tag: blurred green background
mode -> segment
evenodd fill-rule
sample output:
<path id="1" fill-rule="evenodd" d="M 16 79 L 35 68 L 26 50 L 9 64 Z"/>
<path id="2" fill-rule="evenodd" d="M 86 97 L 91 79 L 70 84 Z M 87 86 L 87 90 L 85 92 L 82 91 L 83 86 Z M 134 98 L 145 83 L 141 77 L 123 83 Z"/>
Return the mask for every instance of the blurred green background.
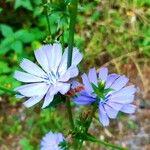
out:
<path id="1" fill-rule="evenodd" d="M 112 120 L 110 128 L 106 129 L 102 128 L 98 121 L 93 124 L 90 131 L 95 135 L 103 139 L 109 140 L 112 142 L 121 144 L 123 146 L 127 146 L 133 150 L 137 147 L 146 150 L 150 150 L 150 115 L 148 115 L 150 106 L 150 67 L 149 69 L 150 59 L 150 0 L 80 0 L 79 3 L 75 39 L 75 45 L 83 52 L 84 58 L 80 66 L 81 72 L 87 71 L 90 67 L 95 66 L 97 69 L 103 65 L 109 67 L 110 72 L 114 72 L 123 73 L 130 77 L 130 80 L 139 87 L 140 91 L 135 102 L 138 108 L 136 115 L 129 116 L 119 115 L 117 122 Z M 28 58 L 34 61 L 34 57 L 33 53 L 35 49 L 40 47 L 42 44 L 51 43 L 58 41 L 62 43 L 64 47 L 67 46 L 68 36 L 68 29 L 69 19 L 68 6 L 69 0 L 53 0 L 49 1 L 45 0 L 1 0 L 0 3 L 0 85 L 9 89 L 13 89 L 21 84 L 12 78 L 14 71 L 19 68 L 20 61 L 24 58 Z M 39 149 L 39 143 L 42 136 L 50 130 L 59 132 L 64 130 L 64 134 L 67 134 L 68 122 L 65 116 L 66 114 L 64 105 L 58 107 L 41 110 L 41 105 L 39 104 L 32 108 L 28 109 L 23 107 L 22 104 L 23 100 L 19 100 L 12 96 L 0 90 L 0 150 L 35 150 Z M 85 145 L 85 149 L 97 150 L 106 149 L 87 143 L 88 148 Z M 140 142 L 140 138 L 142 139 L 146 137 L 145 143 Z M 129 137 L 132 137 L 132 143 L 128 142 Z M 134 139 L 139 138 L 139 142 L 135 143 Z M 79 108 L 74 106 L 75 111 Z M 136 147 L 131 147 L 133 143 Z"/>

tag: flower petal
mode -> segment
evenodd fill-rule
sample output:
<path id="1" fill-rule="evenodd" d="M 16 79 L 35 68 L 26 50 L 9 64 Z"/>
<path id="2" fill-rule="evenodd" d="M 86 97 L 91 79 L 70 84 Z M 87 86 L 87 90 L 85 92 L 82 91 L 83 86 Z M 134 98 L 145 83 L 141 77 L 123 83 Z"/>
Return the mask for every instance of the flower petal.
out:
<path id="1" fill-rule="evenodd" d="M 58 80 L 58 81 L 65 82 L 69 80 L 71 78 L 76 77 L 79 73 L 79 71 L 77 67 L 72 66 L 70 67 L 69 67 L 67 71 L 66 70 L 65 74 L 62 75 Z"/>
<path id="2" fill-rule="evenodd" d="M 85 96 L 96 99 L 97 95 L 96 97 L 96 94 L 92 93 L 92 94 L 87 91 L 83 89 L 83 90 L 79 92 L 81 94 L 79 95 Z"/>
<path id="3" fill-rule="evenodd" d="M 62 134 L 60 133 L 55 134 L 57 133 L 52 133 L 51 131 L 45 135 L 42 139 L 40 146 L 40 150 L 62 150 L 65 148 L 61 148 L 59 144 L 65 140 Z"/>
<path id="4" fill-rule="evenodd" d="M 78 86 L 82 86 L 83 85 L 78 82 L 74 80 L 71 82 L 71 89 L 74 89 L 78 87 Z"/>
<path id="5" fill-rule="evenodd" d="M 53 101 L 54 95 L 50 95 L 50 93 L 48 92 L 45 97 L 44 102 L 42 108 L 45 108 L 46 107 Z"/>
<path id="6" fill-rule="evenodd" d="M 46 45 L 45 45 L 42 47 L 36 50 L 34 53 L 37 61 L 46 72 L 49 72 L 50 71 L 49 64 L 46 51 L 50 51 L 52 46 L 48 44 Z"/>
<path id="7" fill-rule="evenodd" d="M 134 98 L 134 95 L 126 95 L 114 96 L 114 98 L 112 94 L 112 97 L 110 99 L 111 102 L 113 102 L 125 104 L 133 102 Z"/>
<path id="8" fill-rule="evenodd" d="M 61 87 L 59 86 L 57 85 L 59 84 L 54 84 L 56 85 L 52 85 L 49 89 L 48 93 L 51 95 L 54 95 L 58 93 Z"/>
<path id="9" fill-rule="evenodd" d="M 136 108 L 136 106 L 132 104 L 126 104 L 128 105 L 124 105 L 120 111 L 122 111 L 122 112 L 130 114 L 135 112 Z"/>
<path id="10" fill-rule="evenodd" d="M 103 81 L 106 81 L 108 74 L 108 69 L 106 67 L 102 67 L 99 72 L 99 79 Z"/>
<path id="11" fill-rule="evenodd" d="M 65 49 L 63 54 L 62 57 L 60 65 L 58 71 L 60 75 L 62 75 L 66 72 L 67 68 L 68 52 L 68 51 L 69 50 Z"/>
<path id="12" fill-rule="evenodd" d="M 78 95 L 80 96 L 74 97 L 74 102 L 79 105 L 88 105 L 94 102 L 95 102 L 95 98 L 91 97 L 88 95 Z M 86 94 L 85 92 L 84 94 Z"/>
<path id="13" fill-rule="evenodd" d="M 61 44 L 57 43 L 53 44 L 50 48 L 51 49 L 45 49 L 45 50 L 49 63 L 50 68 L 55 74 L 57 70 L 61 60 L 62 56 L 62 49 Z"/>
<path id="14" fill-rule="evenodd" d="M 66 72 L 67 68 L 68 54 L 68 48 L 65 48 L 65 50 L 62 57 L 58 72 L 59 72 L 60 75 L 64 74 Z M 81 61 L 83 56 L 82 55 L 77 48 L 73 48 L 72 61 L 71 66 L 77 66 L 80 62 Z"/>
<path id="15" fill-rule="evenodd" d="M 109 119 L 102 105 L 100 103 L 99 105 L 99 119 L 103 126 L 108 126 L 109 124 Z"/>
<path id="16" fill-rule="evenodd" d="M 31 84 L 27 84 L 19 87 L 14 90 L 18 91 L 21 95 L 27 96 L 25 97 L 40 96 L 46 94 L 47 91 L 49 87 L 50 86 L 45 83 L 33 83 Z"/>
<path id="17" fill-rule="evenodd" d="M 136 91 L 136 89 L 134 85 L 129 86 L 125 87 L 118 91 L 113 93 L 112 96 L 113 98 L 123 96 L 131 95 L 135 93 Z"/>
<path id="18" fill-rule="evenodd" d="M 115 82 L 111 85 L 110 89 L 111 88 L 117 91 L 118 90 L 119 90 L 124 87 L 127 83 L 129 79 L 125 76 L 123 75 L 121 76 L 115 80 Z"/>
<path id="19" fill-rule="evenodd" d="M 45 76 L 45 72 L 38 66 L 34 63 L 27 59 L 23 59 L 21 63 L 20 62 L 20 67 L 27 72 L 36 76 L 41 77 Z"/>
<path id="20" fill-rule="evenodd" d="M 70 84 L 68 83 L 62 83 L 58 86 L 60 86 L 60 88 L 59 92 L 64 95 L 65 94 L 69 91 L 70 87 Z"/>
<path id="21" fill-rule="evenodd" d="M 51 85 L 51 86 L 48 91 L 45 97 L 45 98 L 42 108 L 44 108 L 50 104 L 52 102 L 54 95 L 58 93 L 59 91 L 59 89 L 60 91 L 62 87 L 58 85 L 58 83 L 55 85 Z"/>
<path id="22" fill-rule="evenodd" d="M 81 76 L 82 78 L 82 80 L 85 87 L 85 91 L 86 89 L 87 91 L 92 93 L 93 91 L 92 87 L 86 74 L 85 73 Z"/>
<path id="23" fill-rule="evenodd" d="M 88 77 L 90 82 L 96 85 L 97 85 L 97 77 L 96 70 L 97 69 L 93 68 L 89 70 Z"/>
<path id="24" fill-rule="evenodd" d="M 120 75 L 116 74 L 112 74 L 108 75 L 106 82 L 105 89 L 109 88 L 115 81 L 116 79 L 120 77 Z"/>
<path id="25" fill-rule="evenodd" d="M 112 102 L 108 101 L 107 104 L 108 105 L 114 109 L 114 110 L 119 111 L 120 111 L 120 110 L 123 106 L 124 105 L 120 103 Z"/>
<path id="26" fill-rule="evenodd" d="M 25 96 L 18 94 L 14 95 L 16 96 L 16 98 L 20 99 L 25 97 Z"/>
<path id="27" fill-rule="evenodd" d="M 43 106 L 41 107 L 44 108 L 50 104 L 52 102 L 54 95 L 58 93 L 59 92 L 64 95 L 64 94 L 68 92 L 70 88 L 70 84 L 66 83 L 63 83 L 57 82 L 56 85 L 52 85 L 49 89 L 46 95 Z"/>
<path id="28" fill-rule="evenodd" d="M 73 50 L 72 63 L 71 65 L 75 66 L 79 64 L 83 57 L 83 56 L 80 52 L 78 48 L 74 47 Z"/>
<path id="29" fill-rule="evenodd" d="M 64 138 L 62 134 L 60 133 L 58 133 L 57 136 L 58 141 L 65 141 L 64 140 Z M 59 142 L 59 143 L 60 143 L 61 142 Z"/>
<path id="30" fill-rule="evenodd" d="M 26 105 L 25 106 L 29 108 L 30 107 L 31 107 L 40 101 L 41 101 L 44 96 L 43 95 L 41 96 L 35 96 L 30 98 L 22 104 Z"/>
<path id="31" fill-rule="evenodd" d="M 18 81 L 25 82 L 40 82 L 45 81 L 43 79 L 34 75 L 19 71 L 15 71 L 14 76 L 14 78 L 18 80 Z"/>
<path id="32" fill-rule="evenodd" d="M 108 105 L 106 105 L 108 104 L 104 105 L 104 108 L 109 118 L 115 119 L 117 117 L 118 111 L 114 109 Z"/>

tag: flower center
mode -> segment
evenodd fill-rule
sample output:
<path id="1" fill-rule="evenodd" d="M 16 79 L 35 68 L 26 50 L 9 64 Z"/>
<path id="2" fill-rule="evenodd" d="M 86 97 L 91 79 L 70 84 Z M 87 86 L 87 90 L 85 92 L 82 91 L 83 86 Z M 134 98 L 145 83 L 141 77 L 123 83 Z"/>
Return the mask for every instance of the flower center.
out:
<path id="1" fill-rule="evenodd" d="M 59 77 L 59 75 L 60 74 L 56 73 L 57 74 L 53 73 L 53 71 L 52 71 L 48 73 L 44 76 L 45 82 L 47 82 L 49 84 L 55 84 L 57 81 Z"/>
<path id="2" fill-rule="evenodd" d="M 105 89 L 105 82 L 104 81 L 100 81 L 99 83 L 98 81 L 98 85 L 96 85 L 92 83 L 91 82 L 92 86 L 92 87 L 94 91 L 93 93 L 97 95 L 97 98 L 101 101 L 105 101 L 109 95 L 107 94 L 112 91 L 114 90 L 110 88 Z"/>

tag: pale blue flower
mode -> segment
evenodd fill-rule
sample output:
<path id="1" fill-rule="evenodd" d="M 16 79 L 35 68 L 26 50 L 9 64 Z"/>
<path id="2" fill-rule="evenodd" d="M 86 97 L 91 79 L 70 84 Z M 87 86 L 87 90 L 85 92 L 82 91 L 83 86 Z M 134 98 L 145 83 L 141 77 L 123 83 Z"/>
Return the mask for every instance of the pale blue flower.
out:
<path id="1" fill-rule="evenodd" d="M 77 48 L 73 48 L 72 62 L 71 66 L 67 69 L 68 52 L 68 48 L 65 49 L 63 55 L 62 52 L 62 48 L 61 44 L 55 43 L 57 44 L 49 45 L 51 44 L 45 45 L 35 51 L 35 57 L 38 63 L 41 67 L 31 61 L 27 59 L 23 59 L 20 65 L 20 66 L 25 72 L 20 71 L 16 71 L 14 75 L 14 78 L 22 82 L 27 83 L 26 85 L 23 85 L 15 89 L 19 94 L 18 97 L 22 98 L 25 97 L 29 99 L 23 104 L 27 107 L 30 107 L 34 105 L 43 99 L 44 99 L 44 102 L 42 108 L 44 108 L 49 105 L 52 101 L 54 97 L 54 95 L 58 93 L 59 91 L 62 95 L 63 94 L 67 93 L 70 88 L 70 82 L 68 82 L 70 79 L 78 75 L 79 71 L 77 67 L 82 58 L 82 55 Z"/>
<path id="2" fill-rule="evenodd" d="M 61 148 L 60 143 L 64 141 L 64 138 L 62 134 L 60 133 L 55 134 L 55 133 L 50 132 L 46 134 L 43 138 L 40 145 L 40 150 L 63 150 L 65 149 Z"/>
<path id="3" fill-rule="evenodd" d="M 84 86 L 84 90 L 80 91 L 76 97 L 74 98 L 74 102 L 79 105 L 89 105 L 97 101 L 99 113 L 99 119 L 103 126 L 108 126 L 109 124 L 109 118 L 113 119 L 116 118 L 119 111 L 130 114 L 135 112 L 135 105 L 131 104 L 133 102 L 136 90 L 135 86 L 133 85 L 125 86 L 128 82 L 128 78 L 124 75 L 112 74 L 108 74 L 108 69 L 106 68 L 101 68 L 98 74 L 98 76 L 94 67 L 90 69 L 88 75 L 84 74 L 82 76 L 83 86 Z M 79 86 L 79 85 L 82 86 L 81 84 L 77 82 L 73 82 L 72 88 L 75 88 Z"/>

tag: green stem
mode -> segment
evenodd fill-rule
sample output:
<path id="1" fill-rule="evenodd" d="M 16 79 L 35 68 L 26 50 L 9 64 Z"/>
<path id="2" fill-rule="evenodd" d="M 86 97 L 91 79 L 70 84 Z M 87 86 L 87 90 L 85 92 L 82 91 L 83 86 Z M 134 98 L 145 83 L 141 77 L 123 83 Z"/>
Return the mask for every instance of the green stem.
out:
<path id="1" fill-rule="evenodd" d="M 48 32 L 49 32 L 49 36 L 51 35 L 51 30 L 50 30 L 50 21 L 49 21 L 49 15 L 48 15 L 48 11 L 46 10 L 46 20 L 47 20 L 47 24 L 48 24 Z M 47 8 L 46 8 L 47 9 Z"/>
<path id="2" fill-rule="evenodd" d="M 70 5 L 70 19 L 69 32 L 68 47 L 68 55 L 67 68 L 69 68 L 71 66 L 72 62 L 72 56 L 74 41 L 75 26 L 77 13 L 77 8 L 78 0 L 72 0 L 71 4 Z M 74 130 L 74 123 L 72 115 L 73 116 L 72 114 L 70 101 L 68 100 L 66 100 L 66 103 L 68 111 L 69 119 L 72 130 Z"/>
<path id="3" fill-rule="evenodd" d="M 98 105 L 96 101 L 93 105 L 92 111 L 89 119 L 88 124 L 85 131 L 88 132 L 88 130 L 92 122 L 94 116 L 97 109 L 97 105 Z"/>
<path id="4" fill-rule="evenodd" d="M 74 129 L 74 123 L 72 114 L 70 101 L 67 97 L 66 99 L 66 103 L 68 115 L 70 123 L 71 129 Z"/>
<path id="5" fill-rule="evenodd" d="M 104 145 L 108 147 L 114 148 L 120 150 L 127 150 L 127 149 L 117 145 L 111 143 L 105 142 L 107 141 L 98 140 L 94 138 L 89 137 L 87 138 L 91 140 L 90 141 L 96 142 L 100 144 Z M 98 101 L 97 101 L 93 104 L 93 108 L 89 119 L 88 122 L 87 126 L 85 130 L 85 133 L 87 133 L 90 126 L 92 122 L 92 120 L 97 109 Z M 82 148 L 83 140 L 81 140 L 79 144 L 79 150 Z"/>
<path id="6" fill-rule="evenodd" d="M 89 141 L 95 142 L 99 144 L 104 145 L 108 147 L 114 148 L 120 150 L 127 150 L 127 148 L 124 148 L 120 146 L 114 144 L 101 140 L 96 139 L 91 137 L 86 137 L 90 140 Z"/>
<path id="7" fill-rule="evenodd" d="M 75 27 L 77 12 L 77 8 L 78 0 L 72 0 L 72 1 L 70 5 L 70 18 L 69 33 L 69 41 L 68 45 L 69 43 L 68 48 L 68 58 L 67 67 L 69 68 L 71 66 L 72 62 L 72 54 L 73 50 L 74 40 Z"/>
<path id="8" fill-rule="evenodd" d="M 75 28 L 77 13 L 77 8 L 78 0 L 72 0 L 69 7 L 70 7 L 70 19 L 69 32 L 68 47 L 68 55 L 67 68 L 69 68 L 71 66 L 72 62 L 72 57 L 74 42 L 74 38 Z M 69 119 L 72 131 L 73 129 L 74 131 L 74 123 L 71 107 L 70 101 L 69 98 L 66 102 L 67 107 L 68 111 Z M 77 144 L 76 139 L 74 142 L 74 147 L 76 150 Z"/>
<path id="9" fill-rule="evenodd" d="M 48 10 L 48 6 L 44 4 L 47 3 L 47 0 L 43 0 L 44 10 L 45 15 L 48 27 L 48 35 L 50 36 L 51 35 L 50 24 Z"/>
<path id="10" fill-rule="evenodd" d="M 5 87 L 1 87 L 0 85 L 0 90 L 14 95 L 18 93 L 17 92 L 6 88 Z"/>
<path id="11" fill-rule="evenodd" d="M 88 118 L 88 123 L 85 130 L 85 133 L 87 133 L 89 128 L 91 124 L 95 113 L 97 109 L 97 103 L 96 101 L 93 105 L 92 111 L 89 119 Z M 79 150 L 82 148 L 83 141 L 82 139 L 79 143 Z"/>
<path id="12" fill-rule="evenodd" d="M 120 150 L 127 150 L 127 148 L 124 148 L 120 146 L 112 144 L 113 143 L 109 143 L 105 141 L 100 140 L 96 140 L 98 141 L 94 141 L 100 144 L 102 144 L 108 147 L 114 148 Z"/>

